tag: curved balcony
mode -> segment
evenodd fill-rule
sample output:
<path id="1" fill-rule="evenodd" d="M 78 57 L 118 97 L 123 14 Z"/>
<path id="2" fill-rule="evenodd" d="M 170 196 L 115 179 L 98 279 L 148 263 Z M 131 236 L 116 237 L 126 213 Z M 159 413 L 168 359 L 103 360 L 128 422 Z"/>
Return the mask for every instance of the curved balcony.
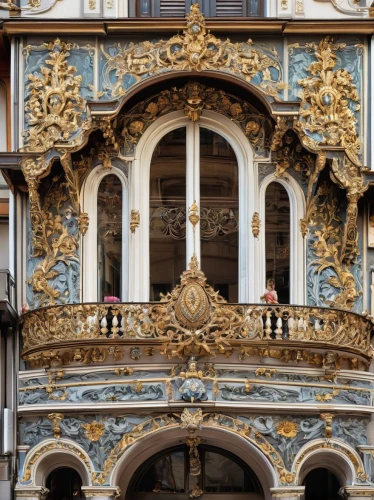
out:
<path id="1" fill-rule="evenodd" d="M 248 304 L 229 304 L 208 285 L 204 274 L 193 266 L 190 270 L 183 272 L 180 284 L 162 302 L 150 303 L 87 303 L 48 307 L 26 313 L 23 317 L 23 356 L 25 360 L 38 365 L 54 358 L 61 358 L 65 364 L 74 361 L 87 363 L 103 361 L 110 354 L 116 362 L 122 359 L 125 345 L 132 345 L 132 359 L 136 359 L 136 349 L 143 347 L 153 354 L 156 348 L 170 359 L 192 355 L 199 356 L 231 355 L 235 349 L 239 351 L 239 360 L 254 355 L 277 358 L 283 361 L 301 361 L 331 369 L 339 367 L 332 351 L 329 356 L 321 353 L 321 349 L 349 353 L 367 361 L 373 356 L 370 341 L 373 323 L 370 317 L 339 309 L 288 305 Z M 351 368 L 357 368 L 357 358 L 352 357 Z M 306 349 L 319 348 L 315 353 Z"/>

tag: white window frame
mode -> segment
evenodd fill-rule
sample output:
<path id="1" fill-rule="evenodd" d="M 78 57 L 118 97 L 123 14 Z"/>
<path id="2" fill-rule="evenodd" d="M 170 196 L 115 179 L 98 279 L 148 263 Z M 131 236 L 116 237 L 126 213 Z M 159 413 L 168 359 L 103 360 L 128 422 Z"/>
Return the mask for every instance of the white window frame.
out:
<path id="1" fill-rule="evenodd" d="M 109 175 L 115 175 L 120 179 L 122 187 L 122 266 L 121 289 L 121 301 L 126 303 L 129 299 L 129 273 L 128 269 L 129 255 L 129 189 L 128 180 L 123 170 L 118 167 L 124 166 L 123 162 L 118 159 L 113 159 L 111 169 L 99 165 L 92 170 L 84 182 L 81 191 L 82 208 L 89 216 L 89 226 L 85 236 L 81 237 L 82 259 L 81 283 L 82 287 L 82 296 L 83 302 L 98 302 L 98 279 L 97 232 L 98 216 L 97 212 L 98 202 L 98 191 L 100 184 L 105 177 Z"/>
<path id="2" fill-rule="evenodd" d="M 249 142 L 242 130 L 227 117 L 211 111 L 204 110 L 198 122 L 194 123 L 189 120 L 182 110 L 173 112 L 158 119 L 148 128 L 137 145 L 136 154 L 131 166 L 130 197 L 131 208 L 139 210 L 141 220 L 139 229 L 130 237 L 130 263 L 129 267 L 131 288 L 129 296 L 131 301 L 138 302 L 148 301 L 150 296 L 149 231 L 149 188 L 150 168 L 153 152 L 160 140 L 168 133 L 178 128 L 186 127 L 186 179 L 187 183 L 186 200 L 186 208 L 190 207 L 194 201 L 200 199 L 200 178 L 195 175 L 196 171 L 194 167 L 200 160 L 200 140 L 199 127 L 206 128 L 224 137 L 234 150 L 237 160 L 239 175 L 239 266 L 238 286 L 240 302 L 252 302 L 261 295 L 258 280 L 247 279 L 255 275 L 256 249 L 253 236 L 250 230 L 250 222 L 257 205 L 257 173 L 254 167 L 254 155 Z M 192 224 L 187 224 L 186 238 L 187 242 L 186 255 L 186 267 L 194 252 L 193 229 Z M 200 227 L 198 223 L 196 230 L 195 252 L 200 263 Z M 251 188 L 253 196 L 247 195 Z"/>
<path id="3" fill-rule="evenodd" d="M 259 214 L 262 225 L 260 235 L 260 260 L 259 265 L 262 288 L 262 295 L 266 287 L 266 246 L 265 242 L 266 228 L 265 216 L 266 212 L 265 202 L 266 190 L 271 183 L 276 182 L 284 187 L 288 195 L 290 203 L 290 304 L 301 305 L 305 304 L 306 291 L 305 286 L 306 261 L 305 252 L 305 241 L 301 234 L 300 225 L 300 221 L 305 215 L 305 196 L 300 186 L 294 178 L 286 173 L 282 178 L 277 178 L 273 172 L 262 180 L 259 192 L 260 200 L 260 207 Z"/>

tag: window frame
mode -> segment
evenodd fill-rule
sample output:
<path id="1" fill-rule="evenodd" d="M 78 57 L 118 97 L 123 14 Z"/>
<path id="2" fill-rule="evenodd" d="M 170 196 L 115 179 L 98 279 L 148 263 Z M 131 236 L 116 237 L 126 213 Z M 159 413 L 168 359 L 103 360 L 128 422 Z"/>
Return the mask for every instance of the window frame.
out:
<path id="1" fill-rule="evenodd" d="M 122 265 L 121 298 L 121 302 L 127 302 L 129 295 L 129 272 L 128 268 L 129 258 L 129 241 L 130 237 L 129 222 L 129 184 L 127 176 L 123 171 L 127 169 L 122 161 L 118 159 L 112 159 L 112 168 L 108 169 L 100 164 L 93 168 L 83 184 L 81 192 L 81 196 L 83 211 L 89 214 L 89 227 L 84 237 L 81 237 L 82 255 L 81 289 L 82 298 L 84 302 L 98 302 L 98 278 L 97 267 L 98 259 L 97 250 L 98 194 L 98 190 L 101 183 L 104 178 L 109 175 L 115 175 L 120 179 L 122 187 Z"/>
<path id="2" fill-rule="evenodd" d="M 266 208 L 265 203 L 266 191 L 268 187 L 272 182 L 276 182 L 282 185 L 285 189 L 288 195 L 290 203 L 290 289 L 289 300 L 290 304 L 299 305 L 305 304 L 306 292 L 305 286 L 306 280 L 306 252 L 305 254 L 306 241 L 302 236 L 300 228 L 300 220 L 304 217 L 305 211 L 305 197 L 301 187 L 293 177 L 286 173 L 280 178 L 273 173 L 264 178 L 261 183 L 259 191 L 260 203 L 260 208 L 259 215 L 262 225 L 260 232 L 260 260 L 259 265 L 262 290 L 266 290 L 266 246 L 265 242 L 266 226 Z"/>
<path id="3" fill-rule="evenodd" d="M 260 292 L 258 280 L 251 278 L 256 276 L 256 250 L 250 230 L 250 222 L 253 213 L 256 209 L 257 194 L 255 187 L 257 183 L 257 169 L 255 165 L 253 151 L 248 140 L 241 129 L 227 117 L 215 112 L 204 110 L 196 125 L 188 119 L 182 110 L 165 115 L 154 122 L 144 133 L 137 146 L 136 155 L 132 163 L 131 170 L 130 204 L 132 209 L 138 209 L 141 215 L 141 223 L 139 228 L 131 238 L 130 243 L 130 263 L 129 267 L 131 288 L 129 292 L 130 301 L 139 302 L 149 302 L 150 287 L 149 278 L 150 274 L 149 253 L 149 188 L 150 168 L 154 149 L 163 136 L 175 129 L 185 126 L 187 130 L 186 139 L 186 177 L 187 181 L 186 198 L 186 204 L 187 210 L 194 201 L 200 199 L 200 177 L 196 178 L 194 167 L 200 160 L 200 127 L 209 129 L 225 138 L 234 150 L 237 159 L 239 184 L 239 260 L 238 293 L 240 303 L 259 302 Z M 200 224 L 196 225 L 196 237 L 194 245 L 193 225 L 188 222 L 186 232 L 186 268 L 195 250 L 197 257 L 200 263 Z M 253 195 L 247 196 L 250 189 Z"/>

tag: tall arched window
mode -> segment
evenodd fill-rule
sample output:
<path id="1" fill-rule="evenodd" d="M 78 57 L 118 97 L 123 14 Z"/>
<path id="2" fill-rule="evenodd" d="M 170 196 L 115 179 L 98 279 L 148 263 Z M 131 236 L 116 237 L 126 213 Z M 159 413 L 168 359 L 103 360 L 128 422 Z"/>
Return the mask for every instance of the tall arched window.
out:
<path id="1" fill-rule="evenodd" d="M 111 302 L 114 300 L 121 299 L 122 261 L 122 216 L 123 210 L 122 189 L 121 180 L 115 175 L 111 174 L 104 177 L 101 182 L 98 189 L 97 218 L 97 244 L 98 300 Z"/>
<path id="2" fill-rule="evenodd" d="M 229 301 L 234 302 L 238 301 L 238 285 L 239 267 L 238 262 L 239 198 L 238 165 L 236 155 L 227 140 L 219 134 L 196 123 L 191 123 L 186 127 L 175 129 L 164 136 L 157 145 L 153 153 L 150 170 L 149 224 L 150 232 L 150 300 L 159 300 L 161 295 L 171 291 L 178 282 L 181 274 L 187 267 L 187 247 L 198 255 L 209 283 Z M 196 202 L 199 210 L 200 220 L 193 233 L 187 217 L 192 200 Z"/>
<path id="3" fill-rule="evenodd" d="M 111 170 L 99 165 L 93 169 L 85 180 L 82 189 L 81 198 L 84 212 L 89 214 L 89 225 L 86 235 L 82 238 L 83 260 L 83 278 L 82 283 L 83 295 L 82 300 L 87 302 L 120 300 L 125 303 L 128 299 L 128 266 L 129 228 L 129 213 L 127 169 L 120 159 L 113 159 Z"/>
<path id="4" fill-rule="evenodd" d="M 288 304 L 290 300 L 290 202 L 288 194 L 285 188 L 279 182 L 273 182 L 266 188 L 265 203 L 265 240 L 266 262 L 266 275 L 267 289 L 274 286 L 278 296 L 278 302 L 284 304 Z"/>

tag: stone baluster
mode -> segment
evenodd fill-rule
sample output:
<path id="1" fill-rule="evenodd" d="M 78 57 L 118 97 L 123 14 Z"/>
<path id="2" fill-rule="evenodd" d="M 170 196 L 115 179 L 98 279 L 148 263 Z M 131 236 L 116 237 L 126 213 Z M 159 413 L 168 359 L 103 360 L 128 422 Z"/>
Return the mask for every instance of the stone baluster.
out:
<path id="1" fill-rule="evenodd" d="M 272 329 L 271 326 L 271 320 L 272 310 L 270 309 L 266 311 L 265 331 L 265 337 L 266 339 L 271 340 Z"/>

